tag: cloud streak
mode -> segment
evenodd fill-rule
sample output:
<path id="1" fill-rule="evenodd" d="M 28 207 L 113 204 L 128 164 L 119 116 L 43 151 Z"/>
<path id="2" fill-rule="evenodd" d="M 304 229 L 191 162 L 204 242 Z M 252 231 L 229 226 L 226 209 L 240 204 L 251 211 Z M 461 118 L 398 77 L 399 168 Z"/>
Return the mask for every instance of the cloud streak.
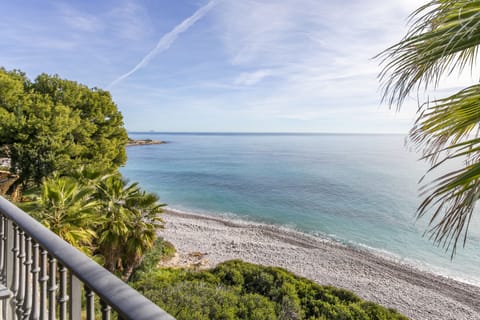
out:
<path id="1" fill-rule="evenodd" d="M 269 118 L 292 119 L 317 123 L 329 117 L 328 111 L 333 109 L 338 119 L 355 118 L 369 110 L 376 111 L 379 104 L 378 81 L 376 76 L 380 70 L 378 62 L 371 59 L 376 54 L 401 38 L 405 30 L 405 19 L 415 8 L 417 0 L 393 0 L 383 4 L 376 0 L 366 0 L 360 3 L 350 1 L 341 4 L 325 0 L 250 0 L 246 1 L 224 1 L 220 10 L 215 11 L 216 22 L 220 25 L 218 29 L 232 70 L 238 72 L 232 83 L 242 89 L 230 92 L 227 99 L 253 114 L 268 114 Z M 270 80 L 255 86 L 266 78 Z M 413 106 L 416 112 L 416 102 Z"/>
<path id="2" fill-rule="evenodd" d="M 120 82 L 126 79 L 134 73 L 140 69 L 148 64 L 154 57 L 160 53 L 165 51 L 170 48 L 170 47 L 180 34 L 188 30 L 192 26 L 206 14 L 217 4 L 218 0 L 211 0 L 204 6 L 200 8 L 196 11 L 190 16 L 177 25 L 169 32 L 162 36 L 158 42 L 155 48 L 150 51 L 136 66 L 110 83 L 107 88 L 110 89 L 116 85 Z"/>
<path id="3" fill-rule="evenodd" d="M 246 86 L 250 86 L 256 84 L 261 81 L 265 78 L 272 75 L 272 71 L 265 69 L 261 69 L 253 72 L 244 72 L 239 75 L 234 81 L 234 84 L 237 85 Z"/>

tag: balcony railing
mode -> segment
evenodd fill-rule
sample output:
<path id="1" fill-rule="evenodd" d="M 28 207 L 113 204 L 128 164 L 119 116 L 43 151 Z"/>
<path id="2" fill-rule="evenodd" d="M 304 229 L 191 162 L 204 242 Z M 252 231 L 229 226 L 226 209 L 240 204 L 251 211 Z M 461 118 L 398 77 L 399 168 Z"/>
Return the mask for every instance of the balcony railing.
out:
<path id="1" fill-rule="evenodd" d="M 144 320 L 148 319 L 169 320 L 175 319 L 142 295 L 42 225 L 23 211 L 0 196 L 0 313 L 1 319 L 62 319 L 78 320 L 83 319 L 92 320 L 101 313 L 101 319 L 110 319 L 113 309 L 120 319 Z M 94 309 L 99 305 L 98 311 Z"/>

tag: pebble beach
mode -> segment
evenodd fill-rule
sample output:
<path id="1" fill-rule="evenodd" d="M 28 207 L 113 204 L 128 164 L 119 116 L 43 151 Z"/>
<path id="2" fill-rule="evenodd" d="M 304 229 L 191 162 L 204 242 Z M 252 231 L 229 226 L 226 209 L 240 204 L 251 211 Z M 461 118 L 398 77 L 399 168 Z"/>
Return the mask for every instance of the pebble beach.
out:
<path id="1" fill-rule="evenodd" d="M 399 263 L 365 250 L 355 248 L 317 237 L 279 227 L 242 221 L 188 213 L 168 209 L 162 216 L 166 226 L 160 235 L 176 247 L 178 254 L 170 261 L 166 262 L 166 266 L 180 267 L 193 265 L 202 268 L 210 268 L 221 262 L 233 259 L 241 259 L 248 262 L 269 266 L 278 266 L 324 285 L 330 285 L 353 291 L 360 297 L 397 310 L 411 319 L 425 320 L 430 319 L 464 319 L 469 320 L 480 319 L 480 287 L 419 270 L 411 266 Z"/>

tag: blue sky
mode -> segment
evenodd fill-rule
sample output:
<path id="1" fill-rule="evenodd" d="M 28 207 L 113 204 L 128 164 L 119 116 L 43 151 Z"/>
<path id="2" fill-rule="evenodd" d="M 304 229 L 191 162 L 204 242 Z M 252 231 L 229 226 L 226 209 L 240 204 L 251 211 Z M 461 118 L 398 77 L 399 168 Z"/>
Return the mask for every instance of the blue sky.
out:
<path id="1" fill-rule="evenodd" d="M 123 114 L 126 127 L 131 131 L 254 132 L 313 132 L 406 133 L 412 124 L 417 104 L 412 97 L 398 114 L 381 104 L 377 75 L 381 68 L 372 57 L 401 38 L 407 30 L 407 16 L 425 1 L 411 0 L 364 0 L 360 1 L 294 0 L 159 0 L 133 1 L 126 0 L 94 1 L 18 1 L 0 2 L 0 65 L 8 69 L 22 69 L 32 78 L 41 73 L 55 74 L 94 87 L 107 88 Z"/>

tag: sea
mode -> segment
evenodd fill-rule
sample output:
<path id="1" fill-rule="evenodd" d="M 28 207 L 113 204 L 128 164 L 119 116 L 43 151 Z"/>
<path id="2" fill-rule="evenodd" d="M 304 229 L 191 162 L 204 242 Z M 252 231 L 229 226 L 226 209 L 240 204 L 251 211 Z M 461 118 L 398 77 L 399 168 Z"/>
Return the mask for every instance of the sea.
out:
<path id="1" fill-rule="evenodd" d="M 167 144 L 127 147 L 128 161 L 120 172 L 131 181 L 138 181 L 145 190 L 159 194 L 162 202 L 175 210 L 274 225 L 306 233 L 372 252 L 400 263 L 476 285 L 480 285 L 480 212 L 472 217 L 465 247 L 461 242 L 454 257 L 445 248 L 435 245 L 425 232 L 428 228 L 429 216 L 417 220 L 417 209 L 423 198 L 419 191 L 419 181 L 430 167 L 405 139 L 405 135 L 355 134 L 229 133 L 137 133 L 129 133 L 130 138 L 162 140 Z"/>

